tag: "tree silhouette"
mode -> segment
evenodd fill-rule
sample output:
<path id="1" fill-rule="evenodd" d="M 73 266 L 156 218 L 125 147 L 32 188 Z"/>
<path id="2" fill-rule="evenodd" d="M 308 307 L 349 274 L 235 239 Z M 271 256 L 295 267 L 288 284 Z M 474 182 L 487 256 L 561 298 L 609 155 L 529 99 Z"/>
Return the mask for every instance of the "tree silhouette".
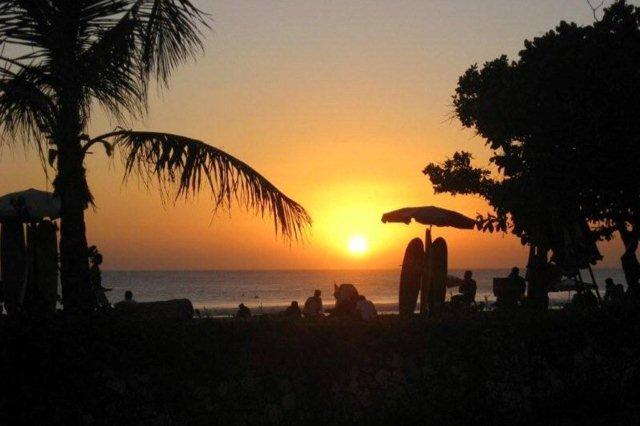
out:
<path id="1" fill-rule="evenodd" d="M 637 285 L 640 270 L 634 252 L 637 245 L 640 222 L 640 182 L 636 176 L 640 161 L 640 95 L 640 9 L 618 1 L 604 11 L 602 19 L 589 27 L 561 22 L 556 29 L 525 43 L 517 61 L 511 62 L 504 55 L 480 67 L 474 65 L 461 77 L 453 99 L 456 115 L 465 127 L 474 128 L 493 152 L 491 162 L 500 174 L 492 179 L 489 170 L 473 168 L 469 153 L 456 153 L 451 161 L 429 165 L 425 170 L 438 192 L 477 194 L 487 199 L 495 210 L 494 214 L 483 218 L 485 230 L 509 228 L 525 242 L 541 248 L 542 254 L 554 246 L 559 253 L 562 247 L 557 240 L 568 222 L 583 223 L 586 219 L 596 225 L 600 237 L 608 237 L 618 229 L 627 248 L 623 264 L 629 285 Z M 585 246 L 585 256 L 592 251 Z"/>
<path id="2" fill-rule="evenodd" d="M 148 90 L 152 81 L 165 88 L 173 70 L 202 50 L 202 30 L 207 27 L 207 16 L 187 0 L 0 0 L 0 125 L 9 144 L 22 140 L 25 147 L 34 144 L 43 160 L 47 159 L 55 169 L 54 189 L 61 200 L 61 280 L 65 308 L 84 308 L 91 305 L 91 292 L 88 282 L 87 244 L 84 211 L 93 200 L 85 175 L 84 159 L 88 149 L 97 144 L 103 145 L 108 155 L 116 153 L 124 159 L 126 174 L 137 174 L 146 181 L 157 179 L 163 189 L 173 189 L 177 198 L 194 196 L 204 185 L 214 193 L 215 207 L 230 205 L 234 200 L 247 209 L 273 217 L 275 231 L 290 240 L 299 238 L 311 221 L 305 210 L 245 163 L 222 151 L 200 141 L 170 134 L 119 129 L 107 134 L 91 138 L 85 133 L 96 104 L 117 120 L 144 115 L 147 110 Z"/>

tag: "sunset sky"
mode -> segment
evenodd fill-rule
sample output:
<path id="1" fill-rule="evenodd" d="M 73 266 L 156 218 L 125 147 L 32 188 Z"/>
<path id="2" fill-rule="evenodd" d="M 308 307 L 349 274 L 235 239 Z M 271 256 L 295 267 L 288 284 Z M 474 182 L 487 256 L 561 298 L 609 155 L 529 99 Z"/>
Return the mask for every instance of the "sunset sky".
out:
<path id="1" fill-rule="evenodd" d="M 122 168 L 97 149 L 87 162 L 89 179 L 98 207 L 88 212 L 88 243 L 98 245 L 105 256 L 105 269 L 304 269 L 397 268 L 408 240 L 424 233 L 423 225 L 381 224 L 380 218 L 383 212 L 407 206 L 438 205 L 472 216 L 489 209 L 481 200 L 470 197 L 435 196 L 422 170 L 428 162 L 440 161 L 460 148 L 474 153 L 480 165 L 487 165 L 489 153 L 479 138 L 452 119 L 451 97 L 458 78 L 469 66 L 507 53 L 513 59 L 525 40 L 541 34 L 563 20 L 590 23 L 593 15 L 585 0 L 431 0 L 403 1 L 237 0 L 221 1 L 202 0 L 195 3 L 212 16 L 212 31 L 205 35 L 205 55 L 175 72 L 169 90 L 153 95 L 145 122 L 111 123 L 96 109 L 90 130 L 94 135 L 118 125 L 176 133 L 206 141 L 247 162 L 308 210 L 315 221 L 307 243 L 289 245 L 273 235 L 272 223 L 237 209 L 212 215 L 211 200 L 206 192 L 196 201 L 163 206 L 157 192 L 140 187 L 134 180 L 122 186 Z M 524 267 L 526 250 L 511 236 L 435 228 L 434 236 L 444 236 L 449 244 L 450 268 Z M 4 148 L 0 160 L 0 194 L 28 188 L 50 188 L 34 152 L 25 153 L 19 144 L 12 149 Z M 602 246 L 606 266 L 618 266 L 621 242 L 617 240 Z"/>

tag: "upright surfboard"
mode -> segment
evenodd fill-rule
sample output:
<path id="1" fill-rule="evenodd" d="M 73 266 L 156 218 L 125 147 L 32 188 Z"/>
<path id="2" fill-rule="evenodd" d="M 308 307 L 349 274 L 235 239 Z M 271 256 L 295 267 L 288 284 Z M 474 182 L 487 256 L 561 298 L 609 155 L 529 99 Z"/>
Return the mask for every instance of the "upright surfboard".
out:
<path id="1" fill-rule="evenodd" d="M 58 293 L 58 256 L 56 226 L 53 222 L 46 220 L 39 223 L 37 227 L 35 236 L 36 243 L 35 252 L 36 286 L 41 303 L 41 307 L 44 311 L 55 312 Z"/>
<path id="2" fill-rule="evenodd" d="M 399 294 L 399 311 L 400 315 L 411 315 L 415 310 L 419 291 L 420 291 L 424 252 L 423 243 L 419 238 L 412 239 L 406 248 L 403 261 L 400 279 Z"/>
<path id="3" fill-rule="evenodd" d="M 423 255 L 423 269 L 420 294 L 420 313 L 424 316 L 428 311 L 430 288 L 431 290 L 431 261 L 430 256 L 432 244 L 431 230 L 428 227 L 425 232 L 425 245 Z"/>
<path id="4" fill-rule="evenodd" d="M 0 238 L 0 249 L 1 277 L 5 300 L 5 308 L 10 315 L 16 313 L 19 309 L 21 305 L 22 290 L 24 285 L 26 256 L 25 237 L 22 223 L 15 220 L 6 220 L 1 223 Z"/>
<path id="5" fill-rule="evenodd" d="M 448 266 L 448 257 L 446 241 L 442 238 L 437 238 L 432 244 L 430 256 L 431 264 L 431 287 L 429 304 L 430 310 L 430 315 L 437 315 L 441 312 L 446 296 L 446 290 Z"/>

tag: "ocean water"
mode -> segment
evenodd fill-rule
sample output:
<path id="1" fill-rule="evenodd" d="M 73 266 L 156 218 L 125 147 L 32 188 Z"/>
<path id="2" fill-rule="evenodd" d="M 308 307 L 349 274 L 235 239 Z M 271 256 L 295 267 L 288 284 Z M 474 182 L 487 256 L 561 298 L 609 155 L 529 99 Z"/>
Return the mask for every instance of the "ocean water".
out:
<path id="1" fill-rule="evenodd" d="M 106 294 L 112 303 L 122 300 L 125 290 L 132 290 L 135 300 L 143 302 L 181 298 L 189 298 L 196 309 L 204 309 L 209 315 L 220 316 L 233 315 L 239 303 L 244 303 L 255 313 L 273 313 L 283 309 L 296 299 L 302 306 L 315 289 L 321 289 L 325 308 L 333 305 L 333 284 L 353 283 L 359 292 L 375 303 L 381 312 L 393 312 L 397 310 L 400 268 L 391 270 L 297 270 L 187 271 L 103 271 L 103 286 L 114 289 Z M 492 291 L 492 277 L 506 277 L 510 269 L 485 269 L 473 271 L 478 287 L 476 301 L 495 301 Z M 594 274 L 602 295 L 604 291 L 604 279 L 611 276 L 618 284 L 625 281 L 620 269 L 595 269 Z M 571 294 L 567 292 L 551 293 L 552 303 L 559 304 L 569 301 Z M 462 277 L 465 270 L 450 270 L 448 274 Z M 458 290 L 454 288 L 448 292 L 447 299 Z M 591 281 L 587 276 L 584 281 Z"/>

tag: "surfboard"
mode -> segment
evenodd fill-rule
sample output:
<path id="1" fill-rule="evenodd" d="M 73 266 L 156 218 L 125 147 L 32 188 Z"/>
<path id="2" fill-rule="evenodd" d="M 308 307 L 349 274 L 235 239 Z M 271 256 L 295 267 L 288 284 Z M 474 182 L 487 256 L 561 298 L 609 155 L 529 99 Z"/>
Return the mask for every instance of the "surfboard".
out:
<path id="1" fill-rule="evenodd" d="M 5 302 L 5 307 L 10 315 L 16 313 L 20 307 L 21 301 L 22 289 L 24 284 L 26 253 L 24 232 L 22 223 L 14 220 L 6 220 L 1 223 L 0 238 L 0 268 L 2 273 L 0 278 L 3 282 Z"/>
<path id="2" fill-rule="evenodd" d="M 35 267 L 36 271 L 36 286 L 39 298 L 45 311 L 55 312 L 58 292 L 58 258 L 56 226 L 53 222 L 46 220 L 39 223 L 36 230 L 35 239 L 36 245 L 35 249 L 36 253 L 35 259 L 36 263 Z"/>
<path id="3" fill-rule="evenodd" d="M 40 309 L 39 305 L 40 305 L 39 295 L 37 287 L 37 275 L 35 267 L 36 259 L 36 248 L 37 244 L 36 239 L 36 224 L 26 224 L 26 261 L 24 285 L 22 286 L 20 300 L 21 305 L 25 312 L 31 313 L 35 313 Z"/>
<path id="4" fill-rule="evenodd" d="M 423 316 L 428 312 L 429 302 L 429 297 L 431 286 L 431 261 L 430 256 L 432 244 L 431 230 L 428 227 L 425 232 L 425 245 L 423 255 L 423 269 L 420 294 L 420 312 Z"/>
<path id="5" fill-rule="evenodd" d="M 431 287 L 429 304 L 430 310 L 430 315 L 437 315 L 441 312 L 446 296 L 446 290 L 448 266 L 448 257 L 446 241 L 442 238 L 437 238 L 433 243 L 430 254 L 431 264 Z"/>
<path id="6" fill-rule="evenodd" d="M 422 241 L 418 238 L 414 238 L 409 243 L 406 249 L 402 265 L 399 288 L 399 311 L 400 315 L 410 315 L 415 311 L 418 295 L 420 288 L 423 269 L 423 264 L 424 250 Z"/>

